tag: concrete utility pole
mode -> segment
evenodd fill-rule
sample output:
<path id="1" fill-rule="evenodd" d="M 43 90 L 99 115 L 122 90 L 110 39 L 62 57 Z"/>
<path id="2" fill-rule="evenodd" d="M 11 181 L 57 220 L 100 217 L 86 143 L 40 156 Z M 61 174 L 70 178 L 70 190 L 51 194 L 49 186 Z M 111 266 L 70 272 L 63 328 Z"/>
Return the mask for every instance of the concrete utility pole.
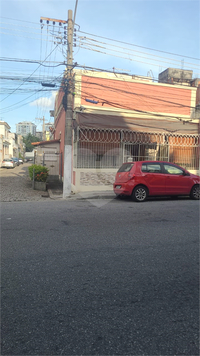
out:
<path id="1" fill-rule="evenodd" d="M 68 23 L 67 42 L 68 46 L 67 51 L 67 71 L 66 76 L 67 88 L 67 104 L 65 122 L 65 135 L 64 158 L 64 168 L 63 189 L 63 198 L 65 198 L 71 194 L 71 189 L 72 167 L 72 129 L 73 107 L 72 82 L 73 50 L 73 27 L 72 14 L 72 10 L 68 10 Z"/>
<path id="2" fill-rule="evenodd" d="M 54 25 L 57 21 L 60 25 L 68 23 L 67 24 L 67 64 L 65 78 L 66 102 L 65 111 L 66 109 L 65 124 L 65 130 L 64 153 L 64 164 L 63 187 L 63 198 L 65 198 L 71 194 L 71 188 L 72 166 L 72 129 L 73 107 L 72 83 L 73 55 L 73 41 L 74 21 L 72 19 L 72 10 L 68 10 L 68 21 L 53 19 L 51 18 L 41 17 L 40 21 L 42 24 L 43 20 L 47 20 L 47 25 L 51 20 Z M 78 0 L 76 0 L 75 14 L 76 11 Z M 41 84 L 45 86 L 45 82 Z"/>
<path id="3" fill-rule="evenodd" d="M 43 130 L 42 129 L 43 134 L 43 140 L 44 142 L 46 138 L 45 135 L 45 118 L 43 115 L 43 118 L 36 118 L 36 120 L 44 121 L 43 122 L 43 126 L 42 124 Z"/>

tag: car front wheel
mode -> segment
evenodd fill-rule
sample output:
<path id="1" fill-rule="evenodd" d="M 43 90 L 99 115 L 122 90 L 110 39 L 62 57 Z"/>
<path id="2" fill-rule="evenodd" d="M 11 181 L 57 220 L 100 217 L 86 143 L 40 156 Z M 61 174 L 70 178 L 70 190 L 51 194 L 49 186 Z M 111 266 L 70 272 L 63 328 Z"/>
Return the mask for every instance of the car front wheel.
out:
<path id="1" fill-rule="evenodd" d="M 191 199 L 199 200 L 200 198 L 200 185 L 196 184 L 197 185 L 194 185 L 191 191 L 190 195 Z"/>
<path id="2" fill-rule="evenodd" d="M 142 186 L 138 186 L 133 190 L 132 195 L 132 199 L 137 202 L 143 202 L 147 199 L 148 193 L 148 191 L 146 187 Z"/>

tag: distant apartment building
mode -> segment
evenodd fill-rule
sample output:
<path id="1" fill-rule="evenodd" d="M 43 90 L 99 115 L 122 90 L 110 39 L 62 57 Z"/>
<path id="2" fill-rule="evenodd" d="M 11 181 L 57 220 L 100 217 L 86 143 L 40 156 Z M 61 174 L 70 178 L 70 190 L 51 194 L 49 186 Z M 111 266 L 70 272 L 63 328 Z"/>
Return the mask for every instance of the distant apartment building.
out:
<path id="1" fill-rule="evenodd" d="M 16 132 L 18 135 L 27 136 L 29 134 L 31 134 L 35 136 L 36 134 L 36 128 L 37 126 L 31 122 L 23 121 L 25 122 L 21 122 L 17 124 L 16 125 Z"/>

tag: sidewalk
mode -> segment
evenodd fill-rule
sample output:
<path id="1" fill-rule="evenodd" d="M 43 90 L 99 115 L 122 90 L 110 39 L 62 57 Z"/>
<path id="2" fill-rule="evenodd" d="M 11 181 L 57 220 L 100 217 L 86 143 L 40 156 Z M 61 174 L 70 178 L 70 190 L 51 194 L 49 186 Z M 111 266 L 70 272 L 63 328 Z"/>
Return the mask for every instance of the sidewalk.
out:
<path id="1" fill-rule="evenodd" d="M 7 202 L 30 201 L 43 201 L 48 199 L 59 200 L 63 199 L 63 186 L 62 182 L 47 182 L 47 191 L 33 190 L 31 181 L 29 177 L 28 170 L 29 164 L 25 162 L 25 164 L 18 166 L 11 170 L 8 170 L 4 168 L 0 168 L 0 186 L 1 190 L 0 195 L 0 202 Z M 98 205 L 102 199 L 103 200 L 108 199 L 112 200 L 116 196 L 112 190 L 109 191 L 105 189 L 105 191 L 96 191 L 80 193 L 75 194 L 71 194 L 63 200 L 82 200 L 98 199 Z"/>
<path id="2" fill-rule="evenodd" d="M 103 191 L 95 191 L 87 192 L 75 193 L 77 194 L 72 193 L 66 198 L 64 199 L 71 200 L 77 200 L 96 199 L 113 199 L 116 197 L 115 193 L 111 190 L 105 190 Z M 47 190 L 50 198 L 53 199 L 63 199 L 63 187 L 61 183 L 57 184 L 49 183 Z"/>

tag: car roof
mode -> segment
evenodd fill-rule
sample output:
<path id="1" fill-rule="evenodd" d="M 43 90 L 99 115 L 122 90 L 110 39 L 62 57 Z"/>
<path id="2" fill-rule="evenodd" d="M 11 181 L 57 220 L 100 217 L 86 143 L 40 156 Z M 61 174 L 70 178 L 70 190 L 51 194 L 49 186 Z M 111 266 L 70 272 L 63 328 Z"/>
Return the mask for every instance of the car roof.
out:
<path id="1" fill-rule="evenodd" d="M 122 164 L 127 164 L 142 163 L 165 163 L 170 164 L 174 165 L 173 164 L 178 166 L 177 164 L 170 162 L 166 161 L 162 161 L 148 160 L 145 160 L 141 161 L 137 161 L 125 162 Z"/>

